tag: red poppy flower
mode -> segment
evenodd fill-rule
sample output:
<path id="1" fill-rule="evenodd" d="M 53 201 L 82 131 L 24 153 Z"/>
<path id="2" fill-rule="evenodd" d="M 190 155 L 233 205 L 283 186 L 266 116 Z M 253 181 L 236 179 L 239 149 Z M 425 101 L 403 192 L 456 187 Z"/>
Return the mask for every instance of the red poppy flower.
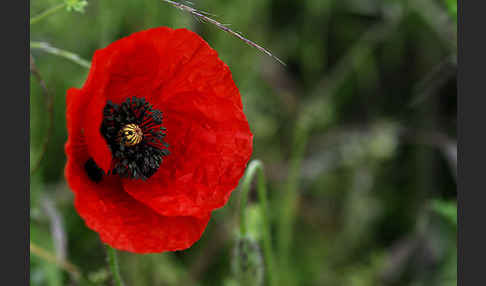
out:
<path id="1" fill-rule="evenodd" d="M 65 148 L 68 160 L 65 171 L 66 178 L 75 195 L 75 207 L 88 226 L 99 234 L 102 241 L 118 249 L 141 253 L 181 250 L 189 247 L 200 238 L 209 220 L 211 211 L 224 205 L 243 174 L 252 151 L 252 135 L 242 108 L 241 98 L 228 67 L 218 57 L 217 53 L 198 35 L 185 29 L 175 30 L 164 27 L 134 33 L 95 52 L 88 77 L 82 89 L 70 88 L 67 93 L 67 117 L 68 139 Z"/>

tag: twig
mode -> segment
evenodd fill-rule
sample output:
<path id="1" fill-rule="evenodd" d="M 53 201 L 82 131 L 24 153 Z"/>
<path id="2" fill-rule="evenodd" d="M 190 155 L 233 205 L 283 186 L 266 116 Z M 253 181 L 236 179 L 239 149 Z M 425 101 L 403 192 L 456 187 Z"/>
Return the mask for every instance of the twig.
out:
<path id="1" fill-rule="evenodd" d="M 407 262 L 409 262 L 414 253 L 423 241 L 422 241 L 421 237 L 416 234 L 418 233 L 413 233 L 394 243 L 387 252 L 385 259 L 386 263 L 382 270 L 379 273 L 379 278 L 383 283 L 390 284 L 395 281 L 402 275 L 405 269 Z"/>
<path id="2" fill-rule="evenodd" d="M 77 267 L 68 261 L 59 259 L 48 251 L 42 248 L 31 242 L 30 243 L 30 252 L 39 257 L 47 261 L 56 265 L 60 268 L 66 271 L 72 275 L 78 281 L 81 277 L 81 273 Z"/>
<path id="3" fill-rule="evenodd" d="M 181 10 L 189 13 L 202 21 L 212 23 L 220 29 L 234 36 L 243 41 L 247 44 L 255 48 L 276 60 L 277 61 L 284 66 L 287 66 L 284 62 L 277 57 L 272 54 L 271 52 L 252 41 L 246 38 L 240 33 L 236 32 L 229 28 L 225 25 L 205 15 L 209 15 L 209 13 L 203 12 L 183 4 L 174 1 L 168 0 L 161 0 Z"/>
<path id="4" fill-rule="evenodd" d="M 92 64 L 88 61 L 82 58 L 78 55 L 72 52 L 64 50 L 54 47 L 47 43 L 43 42 L 39 42 L 31 41 L 29 46 L 33 49 L 39 49 L 45 52 L 65 58 L 85 68 L 89 69 L 91 65 Z"/>
<path id="5" fill-rule="evenodd" d="M 456 74 L 457 70 L 457 65 L 455 55 L 452 55 L 443 60 L 432 69 L 419 83 L 415 85 L 414 89 L 416 94 L 409 105 L 410 107 L 414 107 L 421 103 L 435 92 L 447 82 L 452 76 Z"/>
<path id="6" fill-rule="evenodd" d="M 64 2 L 62 3 L 50 8 L 36 16 L 32 17 L 30 20 L 30 25 L 34 24 L 52 14 L 58 11 L 66 6 L 66 2 Z"/>
<path id="7" fill-rule="evenodd" d="M 41 76 L 35 64 L 34 59 L 30 54 L 30 72 L 36 77 L 40 84 L 44 93 L 46 99 L 48 118 L 48 127 L 44 141 L 41 150 L 40 156 L 37 161 L 34 165 L 30 172 L 31 175 L 35 173 L 39 168 L 44 157 L 47 151 L 48 146 L 50 137 L 52 133 L 54 126 L 53 118 L 54 114 L 53 106 L 54 102 L 53 96 L 48 90 L 47 86 Z"/>
<path id="8" fill-rule="evenodd" d="M 43 196 L 41 200 L 41 205 L 47 216 L 49 220 L 52 237 L 53 237 L 54 247 L 56 253 L 56 257 L 61 260 L 65 260 L 67 256 L 66 251 L 66 244 L 67 244 L 65 232 L 63 225 L 63 221 L 62 217 L 56 207 L 54 202 L 51 198 L 47 196 Z"/>

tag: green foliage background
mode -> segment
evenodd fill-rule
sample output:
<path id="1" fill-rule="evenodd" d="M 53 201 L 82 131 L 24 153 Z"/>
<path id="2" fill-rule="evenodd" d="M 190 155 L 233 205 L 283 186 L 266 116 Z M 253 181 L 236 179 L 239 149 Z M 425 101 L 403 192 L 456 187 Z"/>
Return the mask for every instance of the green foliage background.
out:
<path id="1" fill-rule="evenodd" d="M 31 41 L 46 42 L 55 47 L 76 53 L 89 61 L 94 51 L 136 31 L 158 26 L 192 29 L 203 37 L 229 66 L 241 93 L 245 112 L 255 137 L 253 158 L 263 161 L 268 190 L 270 229 L 277 265 L 270 275 L 275 276 L 280 285 L 415 285 L 456 285 L 456 137 L 457 3 L 444 0 L 194 0 L 193 7 L 215 14 L 215 18 L 267 48 L 286 63 L 285 67 L 212 25 L 199 22 L 188 14 L 158 0 L 91 0 L 86 7 L 79 1 L 68 0 L 68 7 L 30 26 Z M 96 234 L 87 228 L 74 210 L 73 197 L 63 177 L 65 158 L 63 146 L 66 140 L 65 115 L 65 92 L 70 87 L 81 87 L 89 70 L 70 61 L 33 48 L 31 52 L 38 70 L 54 98 L 54 127 L 42 165 L 31 177 L 31 213 L 30 236 L 33 245 L 74 265 L 82 275 L 81 279 L 63 270 L 45 256 L 31 252 L 31 285 L 110 285 L 110 273 L 107 267 L 105 251 Z M 127 285 L 258 285 L 262 270 L 266 278 L 269 270 L 261 260 L 262 226 L 262 211 L 255 192 L 251 192 L 246 219 L 248 234 L 255 243 L 235 251 L 238 234 L 239 188 L 226 206 L 215 212 L 201 240 L 188 250 L 174 253 L 143 255 L 120 253 L 121 274 Z M 35 162 L 41 155 L 48 125 L 45 98 L 38 81 L 32 75 L 30 88 L 31 162 Z M 62 0 L 31 0 L 31 17 L 59 4 Z M 255 273 L 256 282 L 234 269 L 244 251 L 248 251 L 250 273 Z"/>

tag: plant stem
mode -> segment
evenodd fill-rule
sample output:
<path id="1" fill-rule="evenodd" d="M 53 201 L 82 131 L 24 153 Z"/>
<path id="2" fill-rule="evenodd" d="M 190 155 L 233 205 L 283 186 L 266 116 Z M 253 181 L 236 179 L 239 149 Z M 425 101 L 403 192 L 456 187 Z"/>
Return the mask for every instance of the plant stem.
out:
<path id="1" fill-rule="evenodd" d="M 251 183 L 256 172 L 258 172 L 257 183 L 257 188 L 259 200 L 263 218 L 263 251 L 268 270 L 267 275 L 270 286 L 277 285 L 274 274 L 274 263 L 275 261 L 271 243 L 270 222 L 268 213 L 266 184 L 263 169 L 263 163 L 259 160 L 253 160 L 248 166 L 242 186 L 240 209 L 240 232 L 242 236 L 246 236 L 247 231 L 246 226 L 246 207 Z"/>
<path id="2" fill-rule="evenodd" d="M 35 16 L 30 19 L 30 25 L 32 25 L 43 19 L 52 14 L 53 14 L 62 9 L 66 6 L 66 3 L 64 2 L 62 3 L 57 5 Z"/>
<path id="3" fill-rule="evenodd" d="M 91 65 L 91 64 L 88 60 L 83 59 L 78 55 L 72 52 L 60 49 L 52 46 L 47 43 L 43 42 L 30 41 L 30 47 L 33 49 L 39 49 L 45 52 L 65 58 L 85 68 L 89 69 Z"/>
<path id="4" fill-rule="evenodd" d="M 123 283 L 121 278 L 118 260 L 116 250 L 111 247 L 107 245 L 106 247 L 107 251 L 107 254 L 108 262 L 111 272 L 112 272 L 113 282 L 115 286 L 123 286 Z"/>
<path id="5" fill-rule="evenodd" d="M 278 229 L 278 249 L 280 264 L 279 266 L 281 270 L 280 273 L 286 285 L 293 285 L 292 275 L 290 267 L 290 249 L 292 241 L 292 236 L 299 199 L 297 191 L 299 183 L 302 159 L 307 145 L 308 132 L 307 122 L 304 120 L 298 120 L 295 128 L 293 142 L 293 150 L 290 158 L 288 180 L 281 198 L 280 211 L 280 219 Z"/>

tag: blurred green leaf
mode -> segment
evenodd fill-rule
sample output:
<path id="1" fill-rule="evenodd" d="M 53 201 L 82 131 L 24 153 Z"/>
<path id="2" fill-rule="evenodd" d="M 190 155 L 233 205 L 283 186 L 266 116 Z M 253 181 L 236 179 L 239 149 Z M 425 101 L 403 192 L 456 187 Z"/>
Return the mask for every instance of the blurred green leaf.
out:
<path id="1" fill-rule="evenodd" d="M 457 16 L 458 18 L 457 11 L 457 1 L 459 0 L 444 0 L 444 2 L 446 6 L 450 16 L 457 22 Z"/>
<path id="2" fill-rule="evenodd" d="M 453 224 L 457 226 L 457 202 L 453 201 L 434 200 L 432 203 L 432 209 L 446 219 Z"/>

